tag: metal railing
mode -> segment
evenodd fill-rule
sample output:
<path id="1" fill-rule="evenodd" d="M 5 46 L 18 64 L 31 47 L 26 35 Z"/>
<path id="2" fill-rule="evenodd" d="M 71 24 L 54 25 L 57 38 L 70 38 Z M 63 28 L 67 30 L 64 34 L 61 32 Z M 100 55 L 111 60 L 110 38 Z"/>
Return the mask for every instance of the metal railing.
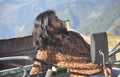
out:
<path id="1" fill-rule="evenodd" d="M 8 75 L 12 75 L 10 76 L 8 77 L 18 76 L 15 74 L 19 74 L 23 77 L 29 77 L 30 75 L 29 76 L 29 71 L 30 71 L 33 65 L 21 66 L 23 65 L 18 65 L 18 67 L 16 68 L 14 68 L 3 70 L 0 71 L 0 77 L 2 76 L 5 77 L 3 76 L 7 77 Z M 55 68 L 59 68 L 60 67 L 56 65 L 56 64 L 44 61 L 40 59 L 34 58 L 32 58 L 28 56 L 12 56 L 10 57 L 4 57 L 0 58 L 0 61 L 4 61 L 15 60 L 31 60 L 29 61 L 33 60 L 31 61 L 37 61 L 41 63 L 42 64 L 51 65 L 57 67 Z M 49 71 L 46 71 L 46 77 L 50 77 L 51 76 L 47 76 L 47 75 Z M 68 77 L 69 76 L 69 72 L 68 74 L 67 72 L 65 77 Z M 62 76 L 58 76 L 58 77 L 62 77 L 63 75 Z M 42 73 L 41 72 L 41 74 L 42 74 Z M 54 77 L 54 76 L 53 75 L 53 77 Z M 56 75 L 56 77 L 57 77 L 57 76 Z"/>

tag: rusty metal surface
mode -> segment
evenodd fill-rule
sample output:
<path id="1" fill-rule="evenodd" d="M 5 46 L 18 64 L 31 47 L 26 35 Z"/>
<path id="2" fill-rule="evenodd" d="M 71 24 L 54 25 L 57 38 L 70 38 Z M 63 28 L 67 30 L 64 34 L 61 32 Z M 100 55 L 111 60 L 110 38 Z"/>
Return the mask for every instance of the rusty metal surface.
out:
<path id="1" fill-rule="evenodd" d="M 7 56 L 14 55 L 22 54 L 23 52 L 23 51 L 31 51 L 29 50 L 33 49 L 32 42 L 32 37 L 30 36 L 24 36 L 26 37 L 21 37 L 9 39 L 0 40 L 0 57 L 5 56 L 3 57 Z M 28 52 L 24 52 L 25 53 L 26 53 Z"/>
<path id="2" fill-rule="evenodd" d="M 32 57 L 35 57 L 36 52 L 32 44 L 32 37 L 30 34 L 29 36 L 21 37 L 14 38 L 8 39 L 6 39 L 0 40 L 0 57 L 16 56 L 20 55 L 18 56 L 20 56 L 24 55 Z M 0 62 L 0 70 L 3 69 L 10 68 L 11 67 L 15 67 L 11 65 L 9 64 L 11 63 L 21 65 L 26 65 L 34 63 L 32 62 L 34 61 L 21 60 L 17 61 L 19 60 L 15 60 L 13 61 L 6 61 Z"/>

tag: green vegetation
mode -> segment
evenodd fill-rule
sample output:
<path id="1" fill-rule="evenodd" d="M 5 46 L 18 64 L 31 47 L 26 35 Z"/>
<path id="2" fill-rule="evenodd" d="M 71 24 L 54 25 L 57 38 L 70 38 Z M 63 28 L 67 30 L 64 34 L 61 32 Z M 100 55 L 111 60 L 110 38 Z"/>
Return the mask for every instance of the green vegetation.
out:
<path id="1" fill-rule="evenodd" d="M 120 42 L 120 36 L 119 36 L 108 34 L 108 45 L 110 50 L 112 48 Z M 116 54 L 116 60 L 119 61 L 120 59 L 119 55 L 120 57 L 120 52 Z M 120 46 L 119 47 L 120 49 Z"/>
<path id="2" fill-rule="evenodd" d="M 118 35 L 119 36 L 108 34 L 108 44 L 109 48 L 113 48 L 119 41 L 120 43 L 120 36 Z"/>
<path id="3" fill-rule="evenodd" d="M 114 22 L 120 18 L 120 10 L 119 9 L 120 5 L 120 1 L 116 2 L 118 3 L 112 5 L 110 8 L 105 10 L 102 14 L 102 15 L 97 18 L 92 21 L 94 22 L 89 23 L 86 25 L 85 26 L 83 29 L 83 31 L 86 31 L 88 35 L 89 34 L 94 33 L 94 32 L 98 32 L 107 31 L 114 26 L 117 26 L 113 24 L 116 23 Z M 119 34 L 120 32 L 119 30 L 116 30 L 116 27 L 115 29 L 111 29 L 111 32 L 115 34 Z M 120 24 L 119 26 L 118 24 L 117 28 L 119 29 Z"/>

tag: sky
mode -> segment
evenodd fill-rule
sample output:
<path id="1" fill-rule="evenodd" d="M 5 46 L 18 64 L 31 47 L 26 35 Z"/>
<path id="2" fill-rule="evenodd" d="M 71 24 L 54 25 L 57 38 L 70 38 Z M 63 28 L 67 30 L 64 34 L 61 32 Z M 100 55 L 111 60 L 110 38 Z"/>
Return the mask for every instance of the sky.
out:
<path id="1" fill-rule="evenodd" d="M 26 29 L 26 25 L 32 24 L 32 23 L 37 15 L 41 12 L 45 10 L 47 10 L 58 5 L 59 5 L 70 2 L 74 1 L 76 0 L 0 0 L 0 39 L 6 39 L 22 36 L 22 35 L 20 35 L 24 29 L 25 27 Z M 32 30 L 31 32 L 28 33 L 30 34 L 26 34 L 27 35 L 31 34 Z M 22 34 L 24 35 L 26 35 L 24 34 Z"/>
<path id="2" fill-rule="evenodd" d="M 0 0 L 0 39 L 7 39 L 16 37 L 20 37 L 28 35 L 31 35 L 32 31 L 32 28 L 31 31 L 28 27 L 33 28 L 33 23 L 36 16 L 40 13 L 46 10 L 55 8 L 56 7 L 60 5 L 61 5 L 77 1 L 78 0 Z M 103 2 L 107 2 L 103 0 L 79 0 L 85 2 L 85 1 L 88 2 L 96 3 Z M 99 13 L 95 13 L 94 11 L 90 13 L 90 16 L 88 16 L 88 19 L 93 17 L 97 17 L 101 14 Z M 32 27 L 31 26 L 32 24 Z"/>

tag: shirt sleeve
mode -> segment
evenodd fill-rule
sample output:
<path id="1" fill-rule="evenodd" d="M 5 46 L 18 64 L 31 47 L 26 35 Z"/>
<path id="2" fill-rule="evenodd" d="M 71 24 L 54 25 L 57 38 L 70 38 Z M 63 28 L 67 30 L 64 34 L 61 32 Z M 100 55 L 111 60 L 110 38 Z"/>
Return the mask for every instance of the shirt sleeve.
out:
<path id="1" fill-rule="evenodd" d="M 42 69 L 41 64 L 40 62 L 34 61 L 33 67 L 32 68 L 30 72 L 30 75 L 37 74 L 40 72 L 41 72 Z M 47 51 L 43 50 L 38 50 L 36 56 L 36 58 L 46 61 L 47 59 Z"/>

